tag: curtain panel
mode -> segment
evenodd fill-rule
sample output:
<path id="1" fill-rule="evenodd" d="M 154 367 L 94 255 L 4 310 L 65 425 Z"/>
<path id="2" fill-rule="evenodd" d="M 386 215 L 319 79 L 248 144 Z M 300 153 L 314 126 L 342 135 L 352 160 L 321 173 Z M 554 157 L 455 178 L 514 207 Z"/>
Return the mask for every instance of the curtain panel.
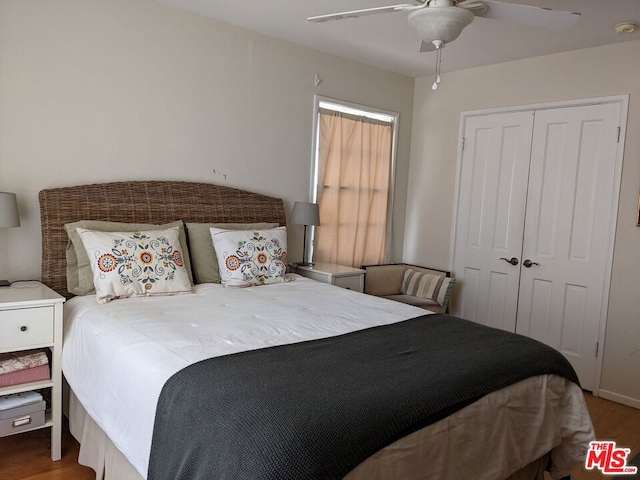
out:
<path id="1" fill-rule="evenodd" d="M 319 205 L 321 224 L 315 229 L 314 260 L 358 267 L 364 264 L 384 263 L 386 259 L 387 225 L 392 158 L 393 124 L 364 117 L 323 109 L 319 109 L 319 140 L 317 201 Z"/>

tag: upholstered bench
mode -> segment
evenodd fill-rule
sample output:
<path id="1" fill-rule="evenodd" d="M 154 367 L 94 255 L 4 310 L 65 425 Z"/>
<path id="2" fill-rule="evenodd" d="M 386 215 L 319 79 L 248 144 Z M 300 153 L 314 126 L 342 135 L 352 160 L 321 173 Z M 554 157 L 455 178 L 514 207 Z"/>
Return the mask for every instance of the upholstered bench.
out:
<path id="1" fill-rule="evenodd" d="M 438 313 L 444 313 L 448 312 L 451 293 L 455 280 L 450 276 L 450 272 L 433 269 L 402 263 L 367 265 L 361 267 L 366 270 L 364 293 L 370 294 L 413 305 Z"/>

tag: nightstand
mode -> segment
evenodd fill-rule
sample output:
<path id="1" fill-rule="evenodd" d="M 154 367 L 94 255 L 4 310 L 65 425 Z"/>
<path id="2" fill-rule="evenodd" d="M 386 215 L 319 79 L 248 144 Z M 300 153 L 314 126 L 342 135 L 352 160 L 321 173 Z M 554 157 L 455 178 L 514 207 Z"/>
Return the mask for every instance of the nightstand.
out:
<path id="1" fill-rule="evenodd" d="M 63 320 L 63 308 L 64 298 L 39 282 L 20 282 L 8 287 L 0 287 L 0 353 L 28 350 L 47 347 L 51 350 L 51 379 L 4 387 L 0 387 L 0 396 L 28 391 L 51 388 L 51 404 L 45 415 L 45 424 L 30 429 L 23 429 L 20 433 L 41 428 L 51 427 L 51 459 L 56 461 L 61 459 L 62 406 L 62 388 L 61 359 Z"/>
<path id="2" fill-rule="evenodd" d="M 293 271 L 305 277 L 321 282 L 335 285 L 344 288 L 354 290 L 360 292 L 364 292 L 364 280 L 365 270 L 328 263 L 316 263 L 311 266 L 294 266 Z"/>

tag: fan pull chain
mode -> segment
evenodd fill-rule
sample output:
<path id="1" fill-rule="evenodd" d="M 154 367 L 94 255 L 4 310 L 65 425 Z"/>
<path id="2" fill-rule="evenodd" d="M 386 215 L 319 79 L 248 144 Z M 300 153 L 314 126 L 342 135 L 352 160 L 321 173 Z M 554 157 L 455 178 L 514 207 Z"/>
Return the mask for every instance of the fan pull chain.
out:
<path id="1" fill-rule="evenodd" d="M 436 83 L 440 85 L 441 80 L 440 79 L 441 68 L 442 54 L 442 49 L 444 48 L 444 44 L 442 44 L 441 48 L 438 49 L 438 53 L 439 53 L 437 61 L 438 61 Z"/>
<path id="2" fill-rule="evenodd" d="M 444 46 L 444 42 L 440 40 L 435 40 L 431 43 L 433 43 L 436 49 L 436 61 L 435 80 L 432 86 L 432 90 L 437 90 L 439 85 L 441 81 L 440 74 L 441 70 L 442 50 Z"/>

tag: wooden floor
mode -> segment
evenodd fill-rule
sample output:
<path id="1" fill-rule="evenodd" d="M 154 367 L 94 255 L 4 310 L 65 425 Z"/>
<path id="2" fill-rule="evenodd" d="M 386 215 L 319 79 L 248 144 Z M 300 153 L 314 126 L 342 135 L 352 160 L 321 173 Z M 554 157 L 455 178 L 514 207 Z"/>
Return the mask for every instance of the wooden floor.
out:
<path id="1" fill-rule="evenodd" d="M 52 462 L 50 456 L 50 429 L 46 429 L 0 438 L 0 480 L 95 480 L 95 471 L 77 464 L 79 445 L 71 435 L 65 425 L 63 430 L 62 451 L 62 459 L 57 462 Z"/>
<path id="2" fill-rule="evenodd" d="M 49 429 L 0 438 L 0 480 L 95 480 L 95 474 L 91 469 L 81 466 L 77 463 L 79 445 L 65 427 L 63 438 L 62 460 L 58 462 L 51 462 L 49 448 Z M 615 440 L 618 446 L 632 449 L 629 459 L 640 452 L 640 410 L 625 406 L 586 394 L 586 401 L 595 427 L 597 438 L 601 440 Z M 586 471 L 582 466 L 577 466 L 572 475 L 572 480 L 591 480 L 609 478 L 595 471 Z"/>
<path id="3" fill-rule="evenodd" d="M 631 452 L 628 458 L 630 459 L 640 452 L 640 410 L 596 397 L 589 394 L 585 394 L 586 401 L 598 440 L 614 440 L 618 447 L 630 448 Z M 581 465 L 574 469 L 571 480 L 591 480 L 607 478 L 612 479 L 610 475 L 606 476 L 595 470 L 587 471 Z M 631 480 L 640 476 L 626 476 Z"/>

